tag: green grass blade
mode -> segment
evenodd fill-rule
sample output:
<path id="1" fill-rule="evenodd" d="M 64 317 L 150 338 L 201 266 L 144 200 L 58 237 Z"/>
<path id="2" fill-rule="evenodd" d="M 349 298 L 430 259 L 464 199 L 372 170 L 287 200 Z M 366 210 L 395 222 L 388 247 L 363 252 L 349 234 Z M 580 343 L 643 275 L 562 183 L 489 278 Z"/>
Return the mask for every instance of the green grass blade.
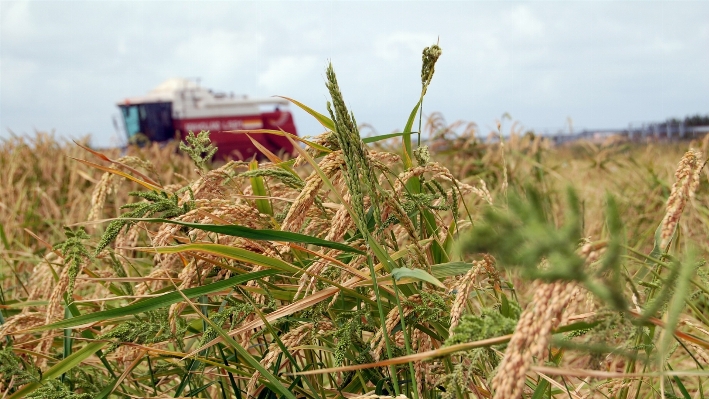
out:
<path id="1" fill-rule="evenodd" d="M 189 383 L 191 378 L 194 373 L 199 371 L 200 362 L 192 358 L 189 365 L 186 370 L 186 371 L 179 384 L 175 390 L 175 397 L 178 397 L 182 395 L 182 393 Z"/>
<path id="2" fill-rule="evenodd" d="M 6 235 L 3 224 L 1 222 L 0 224 L 0 242 L 2 242 L 5 248 L 5 249 L 10 250 L 11 247 Z"/>
<path id="3" fill-rule="evenodd" d="M 446 286 L 442 284 L 439 280 L 424 270 L 420 269 L 411 269 L 404 267 L 398 268 L 392 270 L 392 275 L 397 281 L 407 277 L 417 280 L 424 281 L 441 288 L 446 289 Z"/>
<path id="4" fill-rule="evenodd" d="M 118 382 L 118 378 L 115 378 L 107 385 L 96 395 L 94 399 L 102 399 L 106 398 L 114 391 L 116 383 Z"/>
<path id="5" fill-rule="evenodd" d="M 66 359 L 71 355 L 72 351 L 72 329 L 64 329 L 63 334 L 63 358 Z M 70 310 L 67 308 L 65 308 L 65 319 L 68 319 L 72 317 Z"/>
<path id="6" fill-rule="evenodd" d="M 285 397 L 291 399 L 296 399 L 294 395 L 271 373 L 264 367 L 244 348 L 238 343 L 225 331 L 207 317 L 184 295 L 185 291 L 179 291 L 178 288 L 177 294 L 182 296 L 199 317 L 218 333 L 239 355 L 248 364 L 259 372 L 268 382 L 271 389 L 278 392 Z"/>
<path id="7" fill-rule="evenodd" d="M 577 322 L 560 327 L 555 330 L 554 334 L 559 334 L 569 332 L 588 330 L 597 326 L 602 322 L 598 321 L 591 322 L 581 321 L 582 322 Z"/>
<path id="8" fill-rule="evenodd" d="M 301 371 L 297 361 L 290 353 L 289 348 L 284 345 L 277 332 L 258 307 L 249 297 L 248 295 L 244 295 L 244 298 L 247 299 L 250 304 L 254 306 L 255 311 L 264 324 L 264 325 L 269 332 L 280 348 L 282 352 L 282 354 L 286 356 L 296 371 Z M 310 391 L 317 399 L 321 399 L 317 391 L 313 386 L 310 380 L 304 379 L 305 383 L 307 384 Z"/>
<path id="9" fill-rule="evenodd" d="M 535 389 L 531 399 L 543 399 L 548 392 L 550 386 L 549 382 L 544 379 L 543 380 L 540 376 L 540 380 L 538 384 Z"/>
<path id="10" fill-rule="evenodd" d="M 183 300 L 182 296 L 177 292 L 172 292 L 160 296 L 143 300 L 128 306 L 82 315 L 43 326 L 39 326 L 29 331 L 42 331 L 46 330 L 73 327 L 85 324 L 138 314 L 168 306 Z M 279 272 L 275 270 L 264 270 L 245 274 L 202 286 L 184 290 L 183 293 L 189 298 L 207 294 L 218 291 L 253 280 L 274 275 Z"/>
<path id="11" fill-rule="evenodd" d="M 459 261 L 455 261 L 453 262 L 449 262 L 437 264 L 431 266 L 431 275 L 438 279 L 444 279 L 448 277 L 460 275 L 467 273 L 473 266 L 473 264 L 467 262 Z"/>
<path id="12" fill-rule="evenodd" d="M 397 307 L 399 311 L 399 318 L 404 339 L 405 347 L 407 356 L 413 353 L 411 345 L 411 338 L 405 322 L 405 315 L 400 300 L 395 278 L 393 280 L 393 285 L 395 294 L 394 296 Z M 411 391 L 413 392 L 413 399 L 419 399 L 418 384 L 415 383 L 416 380 L 413 362 L 409 362 L 408 361 Z M 393 367 L 389 370 L 395 370 Z"/>
<path id="13" fill-rule="evenodd" d="M 254 195 L 263 197 L 267 197 L 270 195 L 266 189 L 264 181 L 261 176 L 253 176 L 249 178 Z M 263 198 L 261 199 L 255 199 L 256 206 L 260 213 L 269 215 L 273 216 L 273 212 L 271 204 L 268 199 Z M 254 160 L 249 163 L 249 171 L 258 170 L 258 161 Z"/>
<path id="14" fill-rule="evenodd" d="M 237 385 L 234 377 L 234 373 L 229 370 L 225 370 L 227 373 L 231 387 L 237 399 L 241 399 L 241 392 Z M 217 348 L 224 364 L 224 366 L 229 367 L 228 361 L 224 353 L 222 345 L 217 345 Z"/>
<path id="15" fill-rule="evenodd" d="M 102 351 L 100 350 L 96 353 L 97 355 L 108 372 L 115 378 L 117 377 Z M 78 308 L 74 302 L 72 302 L 66 307 L 70 311 L 72 317 L 80 316 L 81 314 Z M 83 329 L 80 333 L 82 337 L 88 339 L 92 340 L 96 338 L 95 334 L 89 329 Z"/>
<path id="16" fill-rule="evenodd" d="M 412 158 L 413 160 L 413 151 L 411 141 L 411 137 L 412 127 L 416 117 L 417 112 L 422 103 L 423 97 L 417 103 L 411 113 L 408 119 L 405 127 L 403 133 L 410 133 L 404 135 L 403 138 L 404 148 L 405 150 L 403 159 L 405 168 L 411 168 L 413 165 Z"/>
<path id="17" fill-rule="evenodd" d="M 143 250 L 147 252 L 168 253 L 177 253 L 193 251 L 204 252 L 225 257 L 247 263 L 263 266 L 270 269 L 274 269 L 294 274 L 299 274 L 305 271 L 289 263 L 280 260 L 239 248 L 232 247 L 218 244 L 185 244 L 183 245 L 154 248 L 136 248 L 136 250 Z M 312 275 L 317 279 L 338 288 L 341 292 L 361 299 L 367 301 L 367 296 L 359 294 L 354 290 L 318 275 Z"/>
<path id="18" fill-rule="evenodd" d="M 108 344 L 110 342 L 94 342 L 90 343 L 83 348 L 75 352 L 68 357 L 47 370 L 42 375 L 42 380 L 50 380 L 58 377 L 80 364 L 84 360 Z M 41 381 L 27 384 L 8 398 L 9 399 L 18 399 L 24 397 L 41 386 Z"/>
<path id="19" fill-rule="evenodd" d="M 394 133 L 376 136 L 364 138 L 362 140 L 363 142 L 368 144 L 396 137 L 405 136 L 409 135 L 409 138 L 411 134 L 418 133 L 416 132 L 400 132 L 398 133 Z"/>
<path id="20" fill-rule="evenodd" d="M 301 103 L 296 100 L 287 97 L 281 96 L 276 96 L 285 99 L 291 102 L 312 116 L 321 123 L 322 126 L 334 132 L 335 128 L 335 124 L 331 119 L 324 115 L 312 109 L 306 105 Z"/>
<path id="21" fill-rule="evenodd" d="M 330 180 L 318 166 L 318 164 L 302 149 L 296 146 L 296 149 L 305 160 L 311 165 L 313 169 L 321 178 L 324 184 L 338 199 L 348 212 L 355 225 L 357 225 L 359 221 L 357 215 L 350 206 L 347 201 L 344 200 L 337 189 L 335 188 Z M 396 264 L 389 255 L 379 244 L 374 238 L 369 231 L 361 232 L 372 250 L 384 267 L 387 272 L 391 272 Z M 405 292 L 407 295 L 411 293 Z"/>
<path id="22" fill-rule="evenodd" d="M 170 254 L 193 251 L 208 253 L 225 257 L 247 263 L 254 264 L 281 271 L 292 273 L 299 273 L 301 270 L 295 266 L 282 260 L 259 254 L 239 248 L 218 244 L 186 244 L 166 247 L 149 248 L 145 247 L 141 248 L 134 248 L 137 250 L 142 250 L 146 252 L 152 252 L 166 254 Z"/>
<path id="23" fill-rule="evenodd" d="M 259 230 L 237 225 L 217 225 L 193 223 L 157 218 L 136 218 L 131 220 L 147 222 L 167 223 L 171 223 L 201 230 L 232 236 L 258 240 L 301 243 L 315 245 L 339 250 L 351 253 L 364 254 L 364 252 L 347 245 L 336 242 L 330 241 L 307 235 L 292 232 L 273 230 Z"/>
<path id="24" fill-rule="evenodd" d="M 682 394 L 684 399 L 691 399 L 692 397 L 687 389 L 684 385 L 679 377 L 675 375 L 675 376 L 672 377 L 675 382 L 677 386 L 677 387 Z M 670 364 L 668 363 L 667 362 L 666 366 L 670 371 L 674 371 Z"/>
<path id="25" fill-rule="evenodd" d="M 223 131 L 223 133 L 238 134 L 267 134 L 280 136 L 284 137 L 288 137 L 294 141 L 298 141 L 310 147 L 326 153 L 332 152 L 332 150 L 326 147 L 292 134 L 285 132 L 281 130 L 263 129 L 259 129 L 255 130 L 237 130 Z M 292 160 L 282 162 L 282 164 L 288 164 L 292 166 L 294 159 L 290 159 Z"/>
<path id="26" fill-rule="evenodd" d="M 218 382 L 216 381 L 212 381 L 211 383 L 205 384 L 200 387 L 196 388 L 188 393 L 187 392 L 187 397 L 194 397 L 198 395 L 201 392 L 205 390 L 216 383 Z"/>

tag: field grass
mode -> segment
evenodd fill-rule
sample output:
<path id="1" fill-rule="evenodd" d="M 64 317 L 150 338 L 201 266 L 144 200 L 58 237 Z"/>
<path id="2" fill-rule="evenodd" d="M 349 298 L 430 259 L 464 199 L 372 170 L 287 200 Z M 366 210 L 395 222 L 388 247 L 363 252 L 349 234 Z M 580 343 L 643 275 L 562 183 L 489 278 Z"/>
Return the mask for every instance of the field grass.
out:
<path id="1" fill-rule="evenodd" d="M 96 152 L 45 134 L 4 140 L 0 148 L 0 239 L 0 392 L 3 398 L 201 397 L 206 398 L 495 398 L 697 398 L 709 396 L 709 283 L 705 261 L 709 253 L 709 183 L 704 165 L 708 142 L 676 143 L 582 142 L 560 147 L 501 123 L 489 140 L 476 140 L 474 124 L 446 123 L 441 114 L 416 119 L 441 49 L 434 45 L 423 52 L 422 93 L 401 134 L 361 140 L 355 119 L 346 107 L 332 67 L 327 70 L 328 116 L 302 106 L 323 125 L 323 133 L 306 139 L 293 160 L 266 153 L 267 163 L 233 161 L 212 166 L 202 158 L 210 143 L 202 133 L 178 155 L 176 146 Z M 419 145 L 419 130 L 428 141 L 428 146 Z M 492 136 L 511 133 L 503 142 Z"/>

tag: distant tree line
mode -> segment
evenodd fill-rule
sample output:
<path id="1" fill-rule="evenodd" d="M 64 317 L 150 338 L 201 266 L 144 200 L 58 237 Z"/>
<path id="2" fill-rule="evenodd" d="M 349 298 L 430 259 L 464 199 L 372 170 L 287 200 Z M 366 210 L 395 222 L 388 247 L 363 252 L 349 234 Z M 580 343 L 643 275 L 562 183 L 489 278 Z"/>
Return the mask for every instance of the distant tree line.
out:
<path id="1" fill-rule="evenodd" d="M 685 117 L 683 120 L 675 118 L 670 119 L 669 122 L 670 124 L 675 125 L 682 123 L 687 127 L 698 126 L 705 126 L 709 125 L 709 114 L 705 115 L 695 114 L 697 115 L 689 116 Z M 664 122 L 659 125 L 662 126 L 666 126 L 668 122 Z"/>

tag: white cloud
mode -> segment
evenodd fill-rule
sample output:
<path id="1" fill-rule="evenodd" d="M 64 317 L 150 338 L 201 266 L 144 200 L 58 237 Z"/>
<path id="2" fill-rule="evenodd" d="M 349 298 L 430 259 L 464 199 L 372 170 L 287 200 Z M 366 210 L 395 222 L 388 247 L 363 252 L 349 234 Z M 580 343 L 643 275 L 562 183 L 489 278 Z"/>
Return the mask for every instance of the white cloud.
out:
<path id="1" fill-rule="evenodd" d="M 117 47 L 116 51 L 119 57 L 120 56 L 124 56 L 128 54 L 128 49 L 127 42 L 125 37 L 120 37 L 117 43 Z"/>
<path id="2" fill-rule="evenodd" d="M 279 92 L 294 87 L 304 80 L 309 78 L 311 79 L 315 76 L 319 76 L 319 63 L 315 57 L 309 56 L 298 57 L 291 56 L 277 58 L 269 63 L 265 71 L 258 75 L 258 84 L 271 92 Z"/>
<path id="3" fill-rule="evenodd" d="M 177 45 L 174 51 L 175 61 L 170 61 L 198 66 L 204 76 L 210 76 L 216 79 L 222 79 L 235 72 L 239 68 L 247 64 L 256 62 L 259 57 L 259 51 L 264 41 L 264 36 L 258 33 L 248 33 L 223 29 L 217 29 L 209 31 L 198 32 Z"/>
<path id="4" fill-rule="evenodd" d="M 655 38 L 650 44 L 649 47 L 648 52 L 657 55 L 667 55 L 676 54 L 682 51 L 685 47 L 683 42 L 679 40 L 670 39 L 666 38 L 660 36 Z"/>
<path id="5" fill-rule="evenodd" d="M 31 17 L 30 6 L 30 2 L 26 0 L 25 1 L 5 2 L 0 2 L 0 30 L 3 41 L 12 40 L 28 40 L 32 38 L 36 32 L 36 28 Z"/>
<path id="6" fill-rule="evenodd" d="M 32 98 L 31 94 L 28 90 L 28 87 L 34 80 L 39 67 L 35 61 L 8 56 L 0 58 L 0 76 L 2 76 L 2 86 L 1 93 L 3 100 L 8 99 L 13 99 L 16 101 L 26 101 Z"/>
<path id="7" fill-rule="evenodd" d="M 516 32 L 529 38 L 537 38 L 543 36 L 545 29 L 545 23 L 538 18 L 528 6 L 520 5 L 511 11 L 508 18 L 508 22 Z"/>
<path id="8" fill-rule="evenodd" d="M 420 54 L 424 48 L 435 43 L 437 39 L 437 35 L 428 34 L 405 32 L 398 31 L 376 39 L 374 48 L 376 56 L 388 61 L 394 61 L 409 57 L 412 54 Z"/>

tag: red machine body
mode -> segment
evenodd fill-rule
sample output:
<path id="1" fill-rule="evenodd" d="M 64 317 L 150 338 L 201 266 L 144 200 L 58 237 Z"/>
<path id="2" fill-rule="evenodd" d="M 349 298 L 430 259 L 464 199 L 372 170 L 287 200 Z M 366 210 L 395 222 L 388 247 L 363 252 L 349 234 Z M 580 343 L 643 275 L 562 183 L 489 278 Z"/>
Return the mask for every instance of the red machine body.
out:
<path id="1" fill-rule="evenodd" d="M 282 130 L 288 133 L 297 134 L 292 114 L 287 109 L 288 101 L 280 98 L 260 99 L 249 99 L 245 96 L 237 97 L 203 88 L 191 80 L 177 78 L 166 81 L 144 96 L 128 98 L 119 103 L 127 136 L 130 141 L 134 141 L 139 137 L 145 137 L 151 141 L 162 142 L 177 138 L 184 139 L 190 131 L 197 133 L 204 130 L 209 131 L 211 140 L 218 147 L 217 158 L 226 159 L 249 159 L 262 154 L 245 134 L 229 132 L 236 130 L 254 130 L 259 129 Z M 285 137 L 271 134 L 251 134 L 250 137 L 275 154 L 293 154 L 295 150 L 289 140 Z"/>

